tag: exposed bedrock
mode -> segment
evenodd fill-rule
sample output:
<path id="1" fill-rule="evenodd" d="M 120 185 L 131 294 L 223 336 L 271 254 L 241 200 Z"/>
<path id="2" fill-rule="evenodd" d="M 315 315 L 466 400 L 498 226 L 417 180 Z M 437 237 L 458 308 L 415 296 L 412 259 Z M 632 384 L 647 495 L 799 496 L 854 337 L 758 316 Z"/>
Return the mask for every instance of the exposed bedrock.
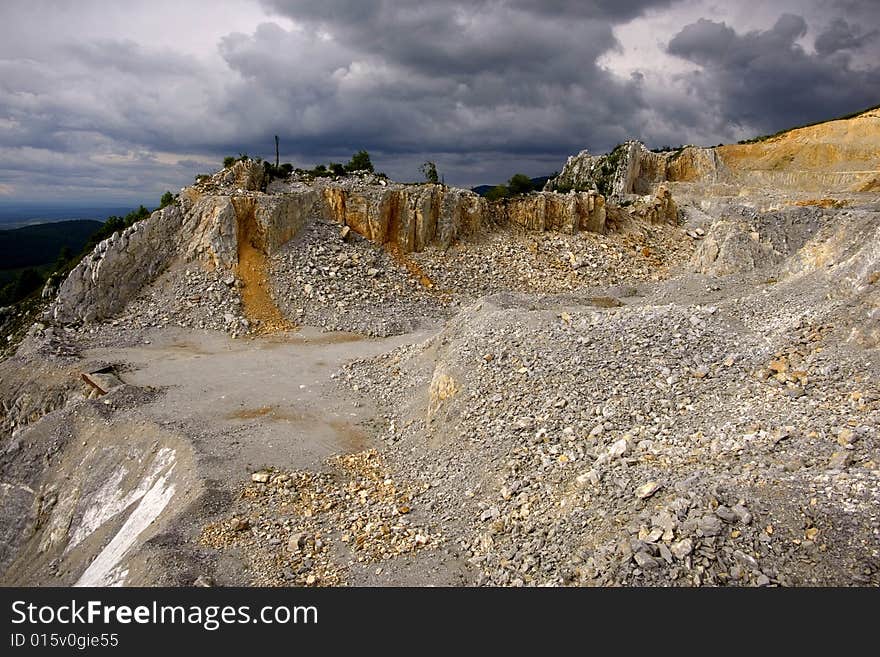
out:
<path id="1" fill-rule="evenodd" d="M 138 290 L 165 269 L 179 249 L 183 233 L 184 216 L 179 207 L 172 206 L 156 212 L 147 219 L 139 222 L 103 241 L 75 267 L 61 285 L 52 312 L 54 319 L 64 322 L 80 320 L 92 321 L 111 315 L 121 309 Z"/>
<path id="2" fill-rule="evenodd" d="M 565 194 L 542 192 L 499 201 L 489 204 L 489 212 L 493 221 L 500 224 L 513 224 L 532 231 L 550 231 L 572 234 L 582 231 L 601 233 L 606 232 L 606 213 L 604 197 L 595 192 L 582 192 Z"/>
<path id="3" fill-rule="evenodd" d="M 318 217 L 341 224 L 379 245 L 393 244 L 403 253 L 420 251 L 431 244 L 444 249 L 456 240 L 495 226 L 512 225 L 526 230 L 572 233 L 583 231 L 606 233 L 608 212 L 603 195 L 594 191 L 566 193 L 540 192 L 490 203 L 471 191 L 438 185 L 365 184 L 354 181 L 326 183 L 273 185 L 273 194 L 246 190 L 258 183 L 251 169 L 239 163 L 231 170 L 216 175 L 206 183 L 183 189 L 176 203 L 100 243 L 93 252 L 83 259 L 61 285 L 50 314 L 58 322 L 95 321 L 117 314 L 140 290 L 176 261 L 202 260 L 208 267 L 234 272 L 238 269 L 242 240 L 269 256 L 295 236 L 306 223 Z M 616 229 L 635 218 L 653 223 L 675 221 L 677 210 L 667 189 L 660 189 L 656 197 L 644 197 L 616 212 Z"/>
<path id="4" fill-rule="evenodd" d="M 609 197 L 624 198 L 629 195 L 652 195 L 659 183 L 671 183 L 676 196 L 689 191 L 696 195 L 741 196 L 771 191 L 776 195 L 856 194 L 876 191 L 880 183 L 880 160 L 877 155 L 880 130 L 880 110 L 874 109 L 850 118 L 799 128 L 746 143 L 723 145 L 708 148 L 689 146 L 663 152 L 651 152 L 639 141 L 627 141 L 605 155 L 595 156 L 585 150 L 568 158 L 560 174 L 546 183 L 547 191 L 583 190 L 596 189 Z"/>
<path id="5" fill-rule="evenodd" d="M 421 251 L 430 243 L 446 247 L 457 238 L 478 232 L 486 217 L 486 201 L 469 191 L 437 185 L 398 186 L 394 187 L 373 186 L 366 188 L 353 189 L 340 185 L 328 185 L 321 190 L 323 217 L 348 226 L 357 233 L 378 244 L 394 243 L 404 252 Z"/>

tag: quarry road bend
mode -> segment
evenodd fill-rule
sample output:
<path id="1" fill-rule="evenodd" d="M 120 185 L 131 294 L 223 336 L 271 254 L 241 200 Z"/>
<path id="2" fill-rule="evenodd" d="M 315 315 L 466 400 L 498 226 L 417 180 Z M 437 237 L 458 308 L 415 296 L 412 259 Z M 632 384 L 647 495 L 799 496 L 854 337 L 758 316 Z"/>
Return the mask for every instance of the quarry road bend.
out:
<path id="1" fill-rule="evenodd" d="M 344 390 L 330 377 L 346 362 L 383 353 L 402 345 L 425 341 L 433 332 L 429 330 L 377 340 L 346 333 L 325 333 L 306 327 L 300 330 L 249 339 L 233 339 L 219 333 L 186 329 L 158 329 L 147 335 L 146 343 L 132 347 L 93 349 L 84 354 L 87 358 L 118 364 L 123 370 L 121 376 L 128 385 L 160 388 L 164 393 L 142 410 L 161 424 L 173 426 L 191 438 L 209 477 L 241 476 L 245 470 L 269 466 L 284 468 L 318 468 L 329 455 L 379 447 L 371 441 L 374 433 L 367 424 L 375 417 L 376 408 L 368 399 L 355 399 L 353 394 Z"/>

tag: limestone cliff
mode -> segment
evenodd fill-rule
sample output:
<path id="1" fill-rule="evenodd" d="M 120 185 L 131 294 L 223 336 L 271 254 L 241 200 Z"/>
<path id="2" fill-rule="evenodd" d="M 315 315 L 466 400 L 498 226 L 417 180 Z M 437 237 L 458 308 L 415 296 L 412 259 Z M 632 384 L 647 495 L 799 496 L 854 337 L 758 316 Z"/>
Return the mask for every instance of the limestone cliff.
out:
<path id="1" fill-rule="evenodd" d="M 394 243 L 404 252 L 421 251 L 429 244 L 435 243 L 446 247 L 459 237 L 477 232 L 486 216 L 486 201 L 471 192 L 439 185 L 350 186 L 340 185 L 325 185 L 321 190 L 323 216 L 344 225 L 377 244 Z"/>
<path id="2" fill-rule="evenodd" d="M 176 261 L 198 261 L 236 276 L 243 285 L 243 301 L 266 286 L 265 259 L 298 234 L 305 224 L 317 218 L 343 225 L 378 245 L 391 245 L 402 254 L 421 251 L 430 245 L 445 248 L 455 241 L 494 226 L 513 226 L 530 231 L 551 231 L 571 234 L 581 231 L 606 233 L 608 212 L 604 196 L 594 190 L 568 193 L 538 192 L 490 203 L 470 191 L 433 184 L 405 185 L 377 179 L 358 178 L 272 181 L 268 193 L 259 191 L 265 184 L 262 165 L 242 160 L 180 192 L 177 202 L 105 241 L 79 263 L 62 285 L 50 312 L 53 319 L 62 322 L 101 320 L 118 312 L 145 286 Z M 655 196 L 640 197 L 614 212 L 617 229 L 638 220 L 654 223 L 675 223 L 678 209 L 665 187 Z M 628 158 L 642 163 L 632 178 L 655 175 L 634 145 Z M 259 305 L 260 299 L 253 298 L 250 305 Z M 267 308 L 272 305 L 268 298 L 262 300 Z M 243 253 L 249 256 L 243 267 Z"/>
<path id="3" fill-rule="evenodd" d="M 606 232 L 606 213 L 604 197 L 593 191 L 564 194 L 544 192 L 505 199 L 489 204 L 490 219 L 499 224 L 512 224 L 531 231 L 550 231 L 572 234 L 582 231 L 601 233 Z"/>
<path id="4" fill-rule="evenodd" d="M 568 159 L 560 174 L 546 183 L 545 190 L 596 189 L 608 196 L 625 199 L 628 195 L 649 195 L 661 183 L 670 184 L 675 194 L 744 196 L 769 190 L 776 195 L 848 194 L 873 191 L 880 187 L 880 109 L 873 109 L 848 119 L 837 120 L 792 130 L 751 143 L 704 148 L 688 146 L 676 151 L 653 153 L 638 141 L 628 141 L 605 155 L 595 157 L 585 150 Z"/>
<path id="5" fill-rule="evenodd" d="M 200 195 L 191 189 L 182 194 L 179 202 L 162 210 L 103 241 L 77 265 L 61 285 L 52 310 L 53 320 L 64 322 L 102 319 L 119 311 L 147 283 L 154 279 L 176 259 L 202 260 L 212 267 L 233 271 L 238 264 L 239 234 L 244 222 L 252 219 L 255 225 L 250 237 L 256 247 L 269 255 L 294 236 L 314 213 L 318 197 L 314 190 L 295 195 L 276 196 L 254 193 L 235 195 Z"/>
<path id="6" fill-rule="evenodd" d="M 119 312 L 140 290 L 174 262 L 200 260 L 210 267 L 240 274 L 240 259 L 243 247 L 269 256 L 295 236 L 306 223 L 318 217 L 345 225 L 378 245 L 393 244 L 403 253 L 422 250 L 430 244 L 445 247 L 460 238 L 477 233 L 484 225 L 510 223 L 529 230 L 579 231 L 604 231 L 604 198 L 594 193 L 565 195 L 539 193 L 493 205 L 469 191 L 436 185 L 365 184 L 356 180 L 304 182 L 276 186 L 273 194 L 246 189 L 261 186 L 261 169 L 252 163 L 241 162 L 192 187 L 182 190 L 176 203 L 104 241 L 78 264 L 60 287 L 50 313 L 54 320 L 62 322 L 99 320 Z"/>
<path id="7" fill-rule="evenodd" d="M 594 156 L 585 150 L 569 158 L 558 176 L 549 180 L 545 185 L 544 191 L 597 190 L 604 195 L 618 198 L 633 194 L 642 196 L 653 194 L 655 184 L 666 180 L 668 154 L 651 152 L 639 141 L 629 141 L 620 145 L 606 155 Z"/>
<path id="8" fill-rule="evenodd" d="M 121 233 L 117 233 L 103 241 L 74 268 L 60 286 L 53 312 L 54 318 L 59 321 L 94 320 L 108 316 L 121 309 L 134 293 L 165 269 L 179 248 L 183 233 L 184 215 L 176 205 L 156 212 L 150 217 L 131 226 Z"/>
<path id="9" fill-rule="evenodd" d="M 640 196 L 626 209 L 633 218 L 653 224 L 665 224 L 676 225 L 678 218 L 678 207 L 668 187 L 662 184 L 657 187 L 654 196 Z"/>
<path id="10" fill-rule="evenodd" d="M 880 109 L 873 109 L 849 119 L 831 121 L 786 132 L 755 143 L 722 146 L 715 149 L 726 176 L 735 182 L 753 186 L 790 188 L 813 192 L 829 190 L 846 191 L 861 191 L 880 175 Z"/>
<path id="11" fill-rule="evenodd" d="M 599 157 L 593 155 L 586 149 L 574 155 L 568 157 L 562 171 L 555 177 L 545 182 L 544 191 L 597 190 L 596 182 L 593 176 L 594 170 Z"/>

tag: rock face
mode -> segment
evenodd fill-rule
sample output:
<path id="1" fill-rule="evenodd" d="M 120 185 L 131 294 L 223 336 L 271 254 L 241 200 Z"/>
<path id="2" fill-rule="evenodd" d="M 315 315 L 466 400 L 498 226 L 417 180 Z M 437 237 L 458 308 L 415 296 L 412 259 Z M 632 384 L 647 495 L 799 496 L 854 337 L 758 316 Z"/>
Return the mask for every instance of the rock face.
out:
<path id="1" fill-rule="evenodd" d="M 186 219 L 183 229 L 186 234 L 183 238 L 184 250 L 187 259 L 203 259 L 222 269 L 233 269 L 238 261 L 238 236 L 243 222 L 254 221 L 254 229 L 250 236 L 256 247 L 268 254 L 274 253 L 277 249 L 296 235 L 303 226 L 319 209 L 319 197 L 315 191 L 306 189 L 296 194 L 274 195 L 261 194 L 217 195 L 199 196 L 183 204 Z"/>
<path id="2" fill-rule="evenodd" d="M 591 191 L 565 194 L 546 192 L 505 199 L 489 204 L 489 212 L 491 220 L 499 224 L 511 224 L 533 231 L 549 231 L 573 234 L 582 231 L 604 233 L 606 229 L 606 218 L 605 199 L 599 193 Z"/>
<path id="3" fill-rule="evenodd" d="M 64 322 L 79 320 L 91 321 L 105 317 L 121 309 L 129 299 L 167 267 L 180 246 L 184 217 L 179 207 L 171 206 L 153 213 L 148 219 L 136 223 L 122 232 L 115 234 L 103 241 L 73 269 L 60 287 L 53 311 L 54 320 Z"/>
<path id="4" fill-rule="evenodd" d="M 596 184 L 593 175 L 594 168 L 599 156 L 593 156 L 588 150 L 584 149 L 575 155 L 569 156 L 562 170 L 558 176 L 547 181 L 544 187 L 544 191 L 591 190 L 596 190 Z"/>
<path id="5" fill-rule="evenodd" d="M 849 119 L 832 121 L 797 129 L 754 143 L 720 146 L 716 150 L 719 162 L 723 164 L 725 178 L 745 186 L 754 187 L 801 190 L 811 192 L 830 190 L 857 192 L 870 187 L 880 172 L 880 109 L 873 109 Z"/>
<path id="6" fill-rule="evenodd" d="M 326 185 L 321 191 L 323 216 L 344 225 L 377 244 L 395 243 L 403 252 L 422 251 L 427 244 L 434 243 L 446 247 L 458 238 L 478 231 L 486 215 L 486 201 L 469 191 L 436 185 L 400 186 L 385 187 L 377 186 L 350 188 L 340 185 Z"/>
<path id="7" fill-rule="evenodd" d="M 148 283 L 178 258 L 203 261 L 215 268 L 233 271 L 238 264 L 239 236 L 246 222 L 254 223 L 247 237 L 264 253 L 271 254 L 297 234 L 302 227 L 320 208 L 318 193 L 312 190 L 278 196 L 255 193 L 235 195 L 201 195 L 190 191 L 177 204 L 153 213 L 150 217 L 103 241 L 77 265 L 61 286 L 51 312 L 54 319 L 59 322 L 94 321 L 115 314 Z"/>
<path id="8" fill-rule="evenodd" d="M 620 145 L 606 155 L 593 156 L 585 150 L 569 158 L 558 177 L 548 180 L 545 186 L 545 191 L 597 190 L 604 195 L 620 198 L 631 194 L 642 195 L 653 195 L 655 184 L 666 180 L 668 153 L 652 153 L 639 141 L 629 141 Z"/>
<path id="9" fill-rule="evenodd" d="M 697 192 L 715 195 L 738 195 L 761 190 L 815 194 L 820 192 L 857 193 L 877 190 L 880 177 L 880 110 L 874 109 L 849 119 L 833 121 L 790 131 L 752 143 L 727 145 L 710 148 L 688 146 L 676 151 L 653 153 L 638 141 L 625 142 L 606 155 L 594 156 L 585 150 L 569 158 L 560 174 L 546 183 L 545 190 L 596 189 L 607 196 L 623 198 L 631 194 L 643 195 L 652 194 L 659 183 L 703 185 Z"/>
<path id="10" fill-rule="evenodd" d="M 686 182 L 697 182 L 714 183 L 719 181 L 719 159 L 715 148 L 704 148 L 692 146 L 687 146 L 682 150 L 667 157 L 666 162 L 666 177 L 667 181 Z"/>
<path id="11" fill-rule="evenodd" d="M 430 245 L 446 248 L 460 238 L 474 235 L 486 227 L 509 225 L 532 231 L 573 234 L 582 231 L 606 233 L 608 215 L 604 197 L 594 190 L 568 193 L 538 192 L 490 203 L 470 191 L 432 184 L 410 185 L 359 179 L 272 182 L 270 194 L 258 191 L 264 183 L 262 167 L 251 161 L 240 161 L 180 193 L 178 202 L 103 242 L 79 264 L 61 286 L 50 314 L 56 322 L 97 321 L 117 313 L 150 281 L 177 260 L 203 262 L 210 268 L 234 273 L 248 288 L 264 280 L 265 257 L 274 254 L 316 217 L 342 225 L 378 245 L 391 245 L 400 253 L 420 252 Z M 615 213 L 617 227 L 623 227 L 636 219 L 654 223 L 676 223 L 677 209 L 667 188 L 661 188 L 656 196 L 638 197 Z M 242 253 L 246 251 L 252 261 L 254 277 L 250 284 L 242 279 Z"/>
<path id="12" fill-rule="evenodd" d="M 322 190 L 324 216 L 344 225 L 377 244 L 393 243 L 404 252 L 422 251 L 430 243 L 446 248 L 457 238 L 474 234 L 486 225 L 515 225 L 528 230 L 573 233 L 580 231 L 605 232 L 605 199 L 596 192 L 563 194 L 540 192 L 489 203 L 469 191 L 436 185 L 349 188 L 337 185 L 326 185 Z"/>
<path id="13" fill-rule="evenodd" d="M 634 218 L 642 220 L 652 224 L 667 224 L 676 225 L 678 217 L 678 208 L 669 189 L 664 184 L 657 187 L 655 196 L 643 196 L 636 200 L 632 206 L 626 208 Z"/>
<path id="14" fill-rule="evenodd" d="M 626 142 L 625 148 L 613 179 L 612 196 L 621 197 L 628 194 L 649 195 L 653 193 L 656 184 L 667 179 L 667 169 L 668 155 L 664 153 L 655 153 L 648 150 L 642 142 L 634 141 Z"/>

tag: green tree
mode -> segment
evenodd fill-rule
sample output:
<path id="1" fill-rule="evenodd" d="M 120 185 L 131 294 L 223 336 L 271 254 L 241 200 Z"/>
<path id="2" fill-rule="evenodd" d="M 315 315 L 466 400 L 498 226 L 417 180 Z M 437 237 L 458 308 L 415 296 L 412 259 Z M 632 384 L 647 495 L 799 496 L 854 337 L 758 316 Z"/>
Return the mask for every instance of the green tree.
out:
<path id="1" fill-rule="evenodd" d="M 513 175 L 508 182 L 508 188 L 511 195 L 515 195 L 524 194 L 533 191 L 534 187 L 530 178 L 524 174 L 519 173 Z"/>
<path id="2" fill-rule="evenodd" d="M 428 183 L 437 184 L 439 183 L 439 177 L 435 163 L 432 161 L 427 161 L 419 168 Z"/>
<path id="3" fill-rule="evenodd" d="M 492 201 L 496 201 L 509 196 L 510 194 L 508 187 L 504 185 L 498 185 L 487 191 L 486 196 L 487 200 Z"/>
<path id="4" fill-rule="evenodd" d="M 224 158 L 223 163 L 224 168 L 228 168 L 232 166 L 236 162 L 236 158 L 232 156 L 228 156 Z"/>
<path id="5" fill-rule="evenodd" d="M 175 202 L 175 197 L 170 191 L 166 191 L 162 196 L 160 200 L 160 204 L 159 209 L 165 208 Z"/>
<path id="6" fill-rule="evenodd" d="M 54 272 L 61 272 L 65 270 L 73 255 L 69 246 L 65 245 L 60 248 L 60 249 L 55 263 L 52 270 Z"/>
<path id="7" fill-rule="evenodd" d="M 36 269 L 28 268 L 20 272 L 15 279 L 4 287 L 0 296 L 0 305 L 10 305 L 18 302 L 25 298 L 43 286 L 45 279 Z"/>
<path id="8" fill-rule="evenodd" d="M 360 171 L 366 171 L 373 172 L 374 168 L 370 158 L 369 153 L 365 150 L 360 150 L 351 157 L 350 161 L 344 166 L 345 170 L 349 172 Z"/>
<path id="9" fill-rule="evenodd" d="M 331 162 L 328 167 L 330 172 L 334 175 L 339 176 L 344 176 L 346 172 L 346 168 L 340 163 Z"/>

